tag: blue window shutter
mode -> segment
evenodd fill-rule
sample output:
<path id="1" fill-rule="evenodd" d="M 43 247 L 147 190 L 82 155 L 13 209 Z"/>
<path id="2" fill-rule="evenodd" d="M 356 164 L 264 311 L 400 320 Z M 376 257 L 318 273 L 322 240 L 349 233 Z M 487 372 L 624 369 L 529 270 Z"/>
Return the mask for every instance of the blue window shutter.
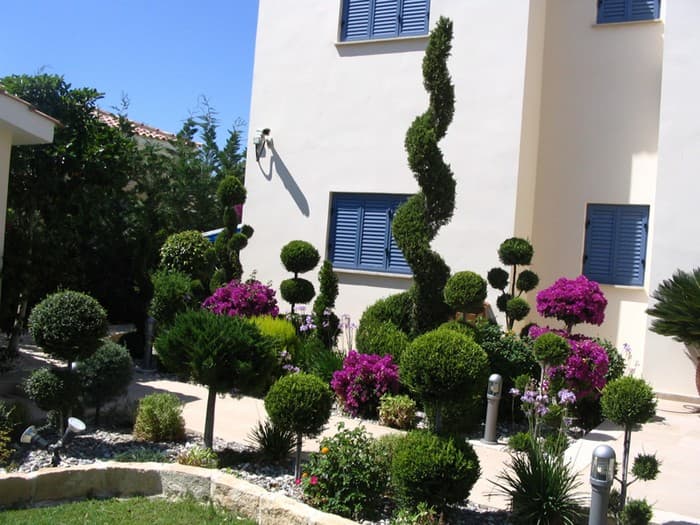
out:
<path id="1" fill-rule="evenodd" d="M 403 0 L 401 7 L 401 12 L 399 22 L 399 34 L 403 36 L 427 34 L 428 30 L 429 6 L 429 0 Z"/>
<path id="2" fill-rule="evenodd" d="M 398 0 L 374 0 L 374 6 L 372 22 L 371 38 L 386 38 L 393 37 L 398 35 L 398 20 L 399 16 L 398 5 Z"/>
<path id="3" fill-rule="evenodd" d="M 370 23 L 373 0 L 344 0 L 343 18 L 341 36 L 342 40 L 365 40 L 370 38 Z"/>
<path id="4" fill-rule="evenodd" d="M 388 209 L 388 201 L 384 199 L 368 198 L 365 203 L 361 231 L 359 265 L 361 268 L 381 270 L 386 269 L 387 248 L 386 241 L 387 232 L 389 228 Z"/>
<path id="5" fill-rule="evenodd" d="M 401 198 L 395 201 L 390 211 L 390 222 L 388 236 L 388 241 L 389 249 L 388 254 L 387 269 L 392 272 L 408 274 L 412 273 L 411 269 L 404 257 L 402 252 L 396 243 L 391 226 L 393 223 L 393 219 L 396 209 L 407 199 Z"/>
<path id="6" fill-rule="evenodd" d="M 357 267 L 361 214 L 361 203 L 357 198 L 349 197 L 334 197 L 332 205 L 331 236 L 330 235 L 329 257 L 334 265 L 341 268 L 353 268 Z"/>
<path id="7" fill-rule="evenodd" d="M 659 0 L 629 0 L 629 20 L 635 21 L 638 20 L 651 20 L 659 18 Z"/>
<path id="8" fill-rule="evenodd" d="M 660 0 L 598 0 L 598 12 L 597 23 L 610 23 L 631 21 L 650 20 L 659 18 L 659 10 Z"/>
<path id="9" fill-rule="evenodd" d="M 617 209 L 617 230 L 615 250 L 614 273 L 613 277 L 616 284 L 629 285 L 643 285 L 644 279 L 649 208 L 645 206 L 623 206 Z"/>
<path id="10" fill-rule="evenodd" d="M 586 223 L 586 233 L 584 255 L 583 274 L 592 280 L 602 283 L 613 284 L 613 248 L 615 241 L 615 211 L 613 207 L 601 205 L 589 205 Z"/>

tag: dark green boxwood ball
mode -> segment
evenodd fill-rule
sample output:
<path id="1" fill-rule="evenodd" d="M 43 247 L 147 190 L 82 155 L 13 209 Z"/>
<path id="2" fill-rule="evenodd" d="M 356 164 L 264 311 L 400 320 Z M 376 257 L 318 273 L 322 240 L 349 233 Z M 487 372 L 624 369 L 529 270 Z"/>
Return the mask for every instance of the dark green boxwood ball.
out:
<path id="1" fill-rule="evenodd" d="M 241 227 L 241 228 L 240 232 L 248 238 L 252 237 L 254 233 L 254 228 L 249 225 L 245 224 Z"/>
<path id="2" fill-rule="evenodd" d="M 512 298 L 511 294 L 503 292 L 497 299 L 496 303 L 498 310 L 503 312 L 507 312 L 507 305 L 508 303 Z"/>
<path id="3" fill-rule="evenodd" d="M 293 278 L 282 281 L 280 285 L 280 292 L 284 300 L 291 304 L 304 304 L 310 302 L 315 294 L 315 290 L 313 284 L 308 280 L 301 278 Z"/>
<path id="4" fill-rule="evenodd" d="M 564 363 L 570 354 L 570 347 L 567 341 L 562 337 L 552 332 L 548 332 L 539 336 L 534 342 L 532 347 L 533 355 L 538 362 L 551 366 L 556 366 Z"/>
<path id="5" fill-rule="evenodd" d="M 516 282 L 516 286 L 520 291 L 524 292 L 528 292 L 534 289 L 539 283 L 539 279 L 538 275 L 534 272 L 530 270 L 523 270 L 518 276 Z"/>
<path id="6" fill-rule="evenodd" d="M 474 326 L 466 322 L 459 321 L 455 320 L 451 320 L 441 324 L 438 328 L 440 330 L 450 330 L 455 331 L 459 333 L 468 337 L 473 340 L 475 336 L 475 330 Z"/>
<path id="7" fill-rule="evenodd" d="M 287 270 L 294 273 L 303 273 L 312 270 L 318 263 L 320 259 L 320 255 L 314 246 L 305 241 L 298 240 L 294 240 L 285 245 L 282 249 L 280 256 L 282 263 Z"/>
<path id="8" fill-rule="evenodd" d="M 395 325 L 388 321 L 378 323 L 373 323 L 369 322 L 360 325 L 356 334 L 356 346 L 359 351 L 364 354 L 387 355 L 391 355 L 396 363 L 398 363 L 403 352 L 409 343 L 408 336 Z"/>
<path id="9" fill-rule="evenodd" d="M 530 306 L 524 298 L 520 297 L 516 297 L 509 300 L 506 305 L 506 312 L 510 318 L 517 321 L 522 319 L 526 317 L 530 311 Z"/>
<path id="10" fill-rule="evenodd" d="M 87 357 L 93 353 L 101 343 L 100 339 L 107 334 L 107 313 L 97 300 L 86 294 L 74 291 L 61 291 L 48 296 L 34 307 L 29 317 L 29 324 L 30 332 L 36 343 L 52 356 L 68 361 L 73 361 Z"/>
<path id="11" fill-rule="evenodd" d="M 604 417 L 621 426 L 630 427 L 647 422 L 653 418 L 656 412 L 656 399 L 652 387 L 643 379 L 625 376 L 608 383 L 603 390 L 601 398 L 601 404 Z"/>
<path id="12" fill-rule="evenodd" d="M 509 278 L 509 273 L 505 270 L 499 267 L 495 267 L 488 271 L 487 278 L 490 285 L 494 288 L 499 290 L 503 290 L 507 287 Z"/>
<path id="13" fill-rule="evenodd" d="M 322 430 L 329 418 L 333 401 L 333 394 L 328 384 L 315 375 L 304 373 L 298 373 L 282 377 L 273 384 L 264 400 L 265 408 L 273 424 L 281 428 L 311 437 L 318 435 Z"/>
<path id="14" fill-rule="evenodd" d="M 415 508 L 419 503 L 423 502 L 443 510 L 447 504 L 460 502 L 468 498 L 470 492 L 480 475 L 479 460 L 471 444 L 459 438 L 441 437 L 423 430 L 410 432 L 396 442 L 391 464 L 391 481 L 401 507 Z"/>
<path id="15" fill-rule="evenodd" d="M 223 207 L 231 207 L 238 204 L 243 204 L 246 199 L 247 193 L 246 189 L 242 183 L 237 177 L 231 176 L 227 176 L 222 180 L 217 189 L 217 196 Z"/>
<path id="16" fill-rule="evenodd" d="M 104 340 L 102 344 L 92 356 L 81 362 L 78 371 L 82 391 L 94 402 L 108 400 L 125 392 L 132 378 L 133 372 L 133 364 L 130 354 L 126 348 L 110 340 Z"/>
<path id="17" fill-rule="evenodd" d="M 487 288 L 486 281 L 476 273 L 469 271 L 463 271 L 457 273 L 450 277 L 445 286 L 444 291 L 444 297 L 445 301 L 453 310 L 462 312 L 477 313 L 483 310 L 483 303 L 487 294 Z"/>
<path id="18" fill-rule="evenodd" d="M 34 371 L 24 382 L 23 388 L 28 398 L 36 403 L 37 406 L 43 410 L 65 410 L 74 405 L 79 395 L 79 383 L 74 374 L 69 373 L 67 369 L 60 369 L 60 370 L 45 368 L 41 368 Z"/>
<path id="19" fill-rule="evenodd" d="M 361 329 L 363 324 L 375 324 L 387 321 L 391 322 L 395 325 L 403 332 L 408 334 L 411 330 L 411 322 L 414 303 L 411 291 L 407 291 L 384 298 L 378 300 L 373 304 L 367 307 L 361 316 L 359 324 Z"/>
<path id="20" fill-rule="evenodd" d="M 194 230 L 189 230 L 170 235 L 160 249 L 160 265 L 162 269 L 183 273 L 194 279 L 208 280 L 212 272 L 215 259 L 215 253 L 211 242 L 202 236 L 201 232 Z"/>
<path id="21" fill-rule="evenodd" d="M 514 237 L 505 240 L 500 246 L 498 250 L 499 259 L 503 264 L 510 265 L 530 265 L 534 252 L 533 247 L 529 241 L 521 238 Z"/>
<path id="22" fill-rule="evenodd" d="M 248 238 L 241 233 L 236 233 L 232 235 L 228 245 L 230 251 L 237 251 L 241 250 L 247 246 L 248 242 Z"/>

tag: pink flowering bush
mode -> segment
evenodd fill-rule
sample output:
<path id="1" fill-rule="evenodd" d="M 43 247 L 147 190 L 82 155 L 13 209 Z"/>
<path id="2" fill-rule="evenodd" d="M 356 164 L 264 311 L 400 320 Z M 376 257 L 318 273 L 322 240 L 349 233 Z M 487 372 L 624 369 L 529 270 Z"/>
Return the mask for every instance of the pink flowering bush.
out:
<path id="1" fill-rule="evenodd" d="M 360 354 L 352 349 L 344 361 L 342 369 L 334 372 L 331 382 L 331 386 L 337 395 L 345 410 L 354 416 L 371 417 L 376 417 L 380 399 L 385 393 L 397 393 L 399 386 L 399 377 L 398 366 L 394 363 L 391 355 L 382 356 L 371 354 Z"/>
<path id="2" fill-rule="evenodd" d="M 264 315 L 277 316 L 279 312 L 274 290 L 256 280 L 243 281 L 233 280 L 218 289 L 202 303 L 203 307 L 217 314 L 248 317 Z"/>
<path id="3" fill-rule="evenodd" d="M 569 340 L 571 353 L 565 364 L 551 369 L 549 377 L 563 377 L 566 386 L 576 394 L 577 401 L 586 398 L 597 399 L 606 383 L 606 376 L 609 366 L 609 359 L 606 350 L 593 340 L 583 336 L 571 336 Z"/>
<path id="4" fill-rule="evenodd" d="M 588 323 L 600 326 L 604 320 L 604 312 L 607 305 L 607 301 L 597 282 L 589 280 L 582 275 L 573 280 L 565 278 L 558 279 L 553 285 L 537 294 L 537 310 L 543 317 L 551 317 L 561 320 L 566 324 L 567 332 L 571 333 L 572 326 L 579 323 Z"/>

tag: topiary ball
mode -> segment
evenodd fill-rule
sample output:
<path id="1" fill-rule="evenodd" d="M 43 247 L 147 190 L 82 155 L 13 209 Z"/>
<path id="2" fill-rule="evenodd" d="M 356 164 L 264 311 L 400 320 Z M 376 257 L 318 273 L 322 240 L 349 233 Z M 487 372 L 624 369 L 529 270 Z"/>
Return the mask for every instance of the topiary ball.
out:
<path id="1" fill-rule="evenodd" d="M 359 322 L 360 328 L 363 325 L 376 324 L 387 321 L 391 322 L 395 325 L 403 332 L 408 334 L 411 330 L 411 322 L 414 303 L 411 292 L 407 291 L 392 295 L 388 297 L 378 300 L 373 304 L 366 308 L 361 317 Z"/>
<path id="2" fill-rule="evenodd" d="M 253 236 L 254 232 L 254 228 L 249 225 L 245 224 L 243 225 L 242 225 L 240 229 L 240 233 L 241 233 L 250 239 Z"/>
<path id="3" fill-rule="evenodd" d="M 36 403 L 39 408 L 46 411 L 55 410 L 59 410 L 64 411 L 75 404 L 79 395 L 79 382 L 65 369 L 60 370 L 45 368 L 41 368 L 34 371 L 23 383 L 23 388 L 28 398 Z"/>
<path id="4" fill-rule="evenodd" d="M 537 361 L 549 366 L 556 366 L 564 363 L 568 357 L 571 351 L 569 344 L 564 338 L 552 332 L 548 332 L 541 335 L 534 341 L 532 349 L 533 355 Z"/>
<path id="5" fill-rule="evenodd" d="M 498 250 L 499 259 L 503 264 L 510 265 L 529 265 L 534 254 L 534 250 L 531 243 L 525 239 L 514 237 L 505 240 L 500 246 Z"/>
<path id="6" fill-rule="evenodd" d="M 239 179 L 234 176 L 226 176 L 220 183 L 217 189 L 217 196 L 223 208 L 228 208 L 238 204 L 242 204 L 245 202 L 247 195 L 247 190 Z"/>
<path id="7" fill-rule="evenodd" d="M 110 340 L 104 340 L 102 344 L 92 356 L 80 363 L 78 374 L 81 384 L 81 389 L 91 403 L 98 405 L 125 392 L 133 377 L 133 364 L 130 354 L 126 348 Z"/>
<path id="8" fill-rule="evenodd" d="M 619 425 L 629 428 L 647 422 L 653 418 L 656 412 L 656 399 L 652 388 L 644 379 L 625 376 L 608 383 L 603 390 L 601 398 L 601 404 L 604 417 Z"/>
<path id="9" fill-rule="evenodd" d="M 318 435 L 322 430 L 329 418 L 334 398 L 333 393 L 327 383 L 314 375 L 303 373 L 298 373 L 283 377 L 273 384 L 264 400 L 266 410 L 271 421 L 278 427 L 311 437 Z"/>
<path id="10" fill-rule="evenodd" d="M 441 510 L 445 508 L 447 504 L 461 502 L 468 498 L 470 492 L 480 475 L 479 460 L 472 446 L 467 442 L 458 438 L 446 438 L 424 431 L 410 431 L 396 443 L 391 464 L 391 481 L 400 505 L 405 508 L 415 508 L 419 503 L 424 502 Z"/>
<path id="11" fill-rule="evenodd" d="M 356 335 L 356 347 L 362 354 L 391 355 L 395 362 L 399 362 L 401 355 L 409 343 L 408 336 L 389 321 L 378 323 L 368 322 L 359 326 Z"/>
<path id="12" fill-rule="evenodd" d="M 486 281 L 480 276 L 474 272 L 468 271 L 463 271 L 457 273 L 450 277 L 445 286 L 444 291 L 444 297 L 445 301 L 453 310 L 458 311 L 472 313 L 477 313 L 483 310 L 483 303 L 487 294 L 487 290 Z"/>
<path id="13" fill-rule="evenodd" d="M 191 230 L 170 235 L 160 249 L 160 267 L 165 270 L 184 273 L 193 279 L 197 279 L 208 282 L 210 275 L 213 271 L 213 266 L 215 255 L 212 245 L 199 231 Z"/>
<path id="14" fill-rule="evenodd" d="M 503 290 L 507 287 L 509 278 L 509 273 L 503 269 L 498 267 L 495 267 L 488 271 L 487 279 L 490 285 L 494 288 L 499 290 Z"/>
<path id="15" fill-rule="evenodd" d="M 539 279 L 538 275 L 534 272 L 530 270 L 523 270 L 518 276 L 516 281 L 516 285 L 517 289 L 523 292 L 528 292 L 534 289 L 539 283 Z"/>
<path id="16" fill-rule="evenodd" d="M 280 285 L 280 292 L 284 300 L 291 304 L 304 304 L 310 302 L 315 294 L 315 290 L 313 284 L 308 280 L 301 278 L 285 279 Z"/>
<path id="17" fill-rule="evenodd" d="M 520 297 L 516 297 L 509 300 L 506 304 L 506 312 L 508 316 L 512 319 L 516 321 L 520 320 L 526 317 L 530 311 L 530 306 L 524 298 Z"/>
<path id="18" fill-rule="evenodd" d="M 437 330 L 450 330 L 455 331 L 470 338 L 470 339 L 474 339 L 475 335 L 475 327 L 469 323 L 455 320 L 451 320 L 444 323 L 439 326 Z"/>
<path id="19" fill-rule="evenodd" d="M 48 296 L 34 307 L 29 317 L 29 324 L 30 332 L 36 343 L 52 356 L 68 361 L 75 361 L 90 356 L 101 344 L 101 338 L 107 334 L 107 313 L 97 300 L 86 294 L 74 291 L 61 291 Z"/>
<path id="20" fill-rule="evenodd" d="M 232 252 L 236 252 L 241 250 L 247 246 L 248 242 L 248 237 L 247 237 L 241 233 L 236 233 L 231 236 L 231 238 L 228 243 L 228 249 Z"/>
<path id="21" fill-rule="evenodd" d="M 512 298 L 511 294 L 505 292 L 498 296 L 496 303 L 498 310 L 503 312 L 507 312 L 507 305 L 508 303 Z"/>
<path id="22" fill-rule="evenodd" d="M 287 270 L 294 273 L 303 273 L 312 270 L 318 263 L 320 259 L 320 255 L 314 246 L 305 241 L 298 240 L 294 240 L 285 245 L 282 249 L 280 256 L 282 263 Z"/>

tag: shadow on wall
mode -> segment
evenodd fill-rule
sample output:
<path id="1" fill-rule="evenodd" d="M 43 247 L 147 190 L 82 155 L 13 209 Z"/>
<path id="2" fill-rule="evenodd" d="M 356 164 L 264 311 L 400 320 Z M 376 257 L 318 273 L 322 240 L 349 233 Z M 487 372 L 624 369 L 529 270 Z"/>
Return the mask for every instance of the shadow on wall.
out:
<path id="1" fill-rule="evenodd" d="M 345 273 L 336 270 L 339 280 L 339 284 L 354 286 L 367 286 L 399 290 L 408 290 L 414 282 L 411 278 L 386 276 L 380 275 Z"/>
<path id="2" fill-rule="evenodd" d="M 302 214 L 307 217 L 310 215 L 310 211 L 308 202 L 304 194 L 296 182 L 286 165 L 273 145 L 269 145 L 264 148 L 260 156 L 261 160 L 268 156 L 269 151 L 269 162 L 267 172 L 263 167 L 261 161 L 258 161 L 259 168 L 264 177 L 269 181 L 272 180 L 272 173 L 276 172 Z"/>

